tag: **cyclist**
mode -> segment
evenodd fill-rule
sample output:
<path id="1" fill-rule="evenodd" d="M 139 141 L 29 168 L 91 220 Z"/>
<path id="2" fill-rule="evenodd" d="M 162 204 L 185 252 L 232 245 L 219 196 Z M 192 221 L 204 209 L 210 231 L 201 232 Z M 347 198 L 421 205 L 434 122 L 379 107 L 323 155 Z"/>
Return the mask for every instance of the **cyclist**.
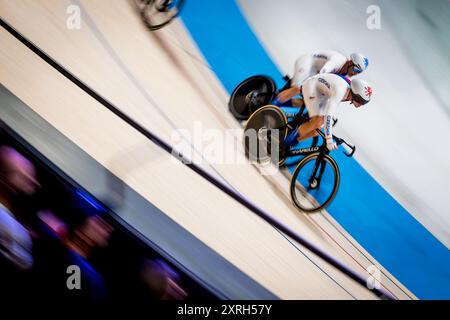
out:
<path id="1" fill-rule="evenodd" d="M 339 52 L 330 50 L 313 54 L 306 54 L 299 57 L 295 62 L 294 75 L 291 81 L 291 87 L 281 92 L 272 103 L 273 104 L 279 106 L 300 93 L 299 88 L 306 79 L 317 74 L 332 73 L 351 77 L 364 71 L 368 66 L 368 58 L 359 53 L 352 53 L 349 59 Z M 293 100 L 293 106 L 299 103 Z"/>
<path id="2" fill-rule="evenodd" d="M 323 125 L 326 138 L 327 147 L 330 151 L 337 148 L 336 144 L 333 140 L 332 135 L 332 118 L 339 103 L 345 101 L 349 101 L 357 108 L 369 102 L 371 98 L 373 90 L 370 84 L 363 80 L 359 79 L 350 80 L 342 75 L 330 74 L 319 74 L 307 79 L 299 89 L 303 96 L 303 101 L 308 111 L 309 117 L 309 121 L 294 130 L 285 138 L 284 143 L 285 147 L 289 147 L 294 145 L 301 141 L 318 135 L 317 129 L 321 129 Z"/>

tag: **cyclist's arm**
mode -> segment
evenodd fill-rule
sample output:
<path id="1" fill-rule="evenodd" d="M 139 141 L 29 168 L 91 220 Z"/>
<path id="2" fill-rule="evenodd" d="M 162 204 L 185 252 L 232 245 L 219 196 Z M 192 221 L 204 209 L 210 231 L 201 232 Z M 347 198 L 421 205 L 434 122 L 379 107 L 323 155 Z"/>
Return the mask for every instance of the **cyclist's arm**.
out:
<path id="1" fill-rule="evenodd" d="M 338 58 L 340 57 L 334 56 L 330 58 L 330 59 L 322 68 L 319 72 L 320 74 L 327 73 L 336 73 L 340 70 L 342 66 L 341 59 Z"/>
<path id="2" fill-rule="evenodd" d="M 283 103 L 297 95 L 301 92 L 300 88 L 296 86 L 292 86 L 292 87 L 283 91 L 278 94 L 277 98 L 279 101 L 279 102 Z"/>
<path id="3" fill-rule="evenodd" d="M 327 139 L 333 138 L 332 137 L 332 130 L 333 116 L 335 112 L 336 106 L 340 103 L 341 99 L 338 98 L 334 97 L 330 97 L 327 102 L 327 104 L 325 108 L 324 121 L 324 129 L 323 129 Z"/>
<path id="4" fill-rule="evenodd" d="M 311 75 L 313 64 L 313 58 L 311 54 L 307 54 L 301 56 L 295 61 L 294 72 L 292 80 L 292 86 L 294 86 L 301 87 L 302 83 Z"/>

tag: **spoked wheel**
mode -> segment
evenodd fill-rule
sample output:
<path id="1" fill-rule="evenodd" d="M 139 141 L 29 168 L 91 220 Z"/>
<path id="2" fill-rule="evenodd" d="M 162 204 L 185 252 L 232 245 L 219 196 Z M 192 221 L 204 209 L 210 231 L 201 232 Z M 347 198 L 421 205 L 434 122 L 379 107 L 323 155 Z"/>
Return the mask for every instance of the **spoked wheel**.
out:
<path id="1" fill-rule="evenodd" d="M 247 120 L 251 114 L 260 108 L 266 105 L 272 101 L 276 94 L 276 86 L 274 82 L 270 77 L 264 76 L 254 76 L 245 80 L 238 85 L 232 93 L 230 98 L 229 105 L 230 112 L 239 120 Z"/>
<path id="2" fill-rule="evenodd" d="M 287 132 L 287 128 L 277 129 L 287 125 L 287 119 L 284 113 L 276 106 L 269 105 L 261 108 L 250 116 L 244 128 L 244 146 L 247 157 L 252 161 L 263 162 L 271 160 L 274 164 L 280 164 L 282 160 L 280 157 L 280 144 L 285 139 Z"/>
<path id="3" fill-rule="evenodd" d="M 296 207 L 304 212 L 311 213 L 319 211 L 329 205 L 336 195 L 339 185 L 340 179 L 340 175 L 338 167 L 335 161 L 329 155 L 321 153 L 315 153 L 304 158 L 297 166 L 292 176 L 290 188 L 292 199 Z"/>
<path id="4" fill-rule="evenodd" d="M 183 5 L 185 0 L 135 0 L 144 22 L 149 29 L 153 31 L 161 28 L 165 26 L 180 14 Z"/>

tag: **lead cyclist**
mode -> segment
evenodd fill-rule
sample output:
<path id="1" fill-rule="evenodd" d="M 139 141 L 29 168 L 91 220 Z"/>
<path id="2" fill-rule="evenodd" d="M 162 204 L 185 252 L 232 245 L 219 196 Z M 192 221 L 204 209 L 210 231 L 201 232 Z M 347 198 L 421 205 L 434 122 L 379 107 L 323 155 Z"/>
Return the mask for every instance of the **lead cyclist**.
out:
<path id="1" fill-rule="evenodd" d="M 338 105 L 342 102 L 348 101 L 357 108 L 368 103 L 371 99 L 373 91 L 372 86 L 364 80 L 358 79 L 351 80 L 343 76 L 329 73 L 327 74 L 319 74 L 309 78 L 302 85 L 299 90 L 303 95 L 303 99 L 299 99 L 301 102 L 300 108 L 304 103 L 309 115 L 309 121 L 302 124 L 296 128 L 285 138 L 283 148 L 289 148 L 295 145 L 299 142 L 318 135 L 317 129 L 321 129 L 323 125 L 326 138 L 327 147 L 330 151 L 338 148 L 332 137 L 332 119 Z"/>

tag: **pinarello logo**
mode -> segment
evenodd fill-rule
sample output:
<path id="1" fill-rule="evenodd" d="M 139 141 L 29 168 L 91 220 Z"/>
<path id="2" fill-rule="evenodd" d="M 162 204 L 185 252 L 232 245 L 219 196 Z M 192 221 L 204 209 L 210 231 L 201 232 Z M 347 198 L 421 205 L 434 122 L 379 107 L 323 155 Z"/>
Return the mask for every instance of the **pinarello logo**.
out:
<path id="1" fill-rule="evenodd" d="M 366 88 L 365 86 L 365 95 L 369 97 L 370 98 L 373 92 L 372 88 L 367 86 Z"/>

